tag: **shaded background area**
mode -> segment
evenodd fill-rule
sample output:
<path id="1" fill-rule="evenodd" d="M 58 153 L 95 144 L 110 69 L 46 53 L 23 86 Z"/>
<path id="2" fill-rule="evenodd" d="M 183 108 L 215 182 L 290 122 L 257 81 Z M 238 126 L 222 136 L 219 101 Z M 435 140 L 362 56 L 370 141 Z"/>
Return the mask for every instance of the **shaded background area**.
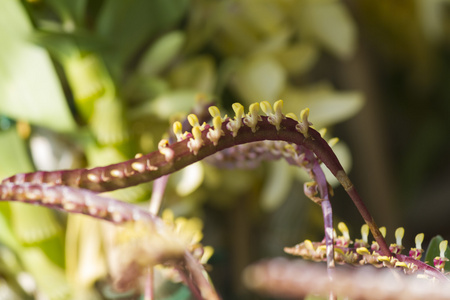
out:
<path id="1" fill-rule="evenodd" d="M 425 232 L 425 242 L 438 233 L 449 239 L 450 183 L 450 75 L 450 2 L 443 0 L 362 1 L 302 0 L 269 1 L 145 0 L 123 1 L 47 0 L 43 1 L 4 1 L 0 3 L 0 139 L 1 143 L 0 174 L 2 178 L 21 172 L 100 166 L 132 158 L 135 154 L 153 151 L 174 120 L 180 119 L 201 103 L 213 101 L 225 112 L 232 116 L 231 103 L 240 102 L 246 107 L 256 101 L 284 100 L 286 112 L 299 113 L 305 106 L 311 109 L 310 119 L 317 128 L 328 127 L 327 139 L 337 135 L 341 140 L 334 148 L 378 223 L 388 228 L 388 242 L 394 242 L 393 232 L 398 225 L 406 228 L 405 245 L 412 246 L 415 234 Z M 178 216 L 199 217 L 203 220 L 204 244 L 214 246 L 211 277 L 224 299 L 259 298 L 244 288 L 240 274 L 247 264 L 262 258 L 283 255 L 283 248 L 308 239 L 321 241 L 323 228 L 320 208 L 303 195 L 304 172 L 281 162 L 265 162 L 252 169 L 221 169 L 204 162 L 173 175 L 170 179 L 163 208 L 171 208 Z M 15 258 L 1 261 L 1 279 L 22 299 L 40 294 L 52 299 L 115 299 L 138 298 L 136 292 L 120 295 L 110 291 L 106 246 L 101 243 L 106 229 L 75 217 L 33 207 L 1 204 L 1 222 L 8 233 L 0 237 L 2 256 Z M 358 237 L 362 219 L 342 189 L 336 186 L 333 201 L 336 221 L 346 221 L 353 236 Z M 111 197 L 146 206 L 151 193 L 151 183 L 111 193 Z M 34 277 L 36 287 L 27 290 L 16 275 L 21 273 Z M 186 294 L 173 292 L 172 299 L 186 299 Z M 85 268 L 96 260 L 95 268 Z M 43 272 L 46 280 L 36 279 Z"/>

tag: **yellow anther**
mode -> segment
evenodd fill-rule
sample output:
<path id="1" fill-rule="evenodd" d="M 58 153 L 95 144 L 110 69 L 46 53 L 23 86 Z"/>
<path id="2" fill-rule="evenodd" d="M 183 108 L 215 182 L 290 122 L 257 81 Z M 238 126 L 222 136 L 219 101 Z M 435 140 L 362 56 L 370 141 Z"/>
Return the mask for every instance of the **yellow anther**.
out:
<path id="1" fill-rule="evenodd" d="M 370 254 L 369 250 L 365 247 L 360 247 L 356 249 L 356 252 L 361 255 L 370 255 Z"/>
<path id="2" fill-rule="evenodd" d="M 221 119 L 220 115 L 216 115 L 213 120 L 213 122 L 214 128 L 210 128 L 208 133 L 207 134 L 207 138 L 213 142 L 214 146 L 216 146 L 220 138 L 220 137 L 224 135 L 224 133 L 221 128 L 222 128 L 222 117 Z"/>
<path id="3" fill-rule="evenodd" d="M 262 101 L 260 104 L 260 106 L 263 112 L 268 116 L 271 114 L 273 114 L 273 110 L 271 104 L 267 101 Z"/>
<path id="4" fill-rule="evenodd" d="M 323 252 L 327 251 L 326 250 L 326 245 L 322 245 L 318 247 L 317 250 Z"/>
<path id="5" fill-rule="evenodd" d="M 273 107 L 275 112 L 275 114 L 281 114 L 282 112 L 282 111 L 284 104 L 283 100 L 279 100 L 275 102 Z"/>
<path id="6" fill-rule="evenodd" d="M 249 111 L 248 115 L 257 115 L 259 114 L 260 106 L 258 102 L 254 102 L 256 103 L 252 103 L 249 107 Z"/>
<path id="7" fill-rule="evenodd" d="M 307 249 L 312 255 L 315 251 L 314 247 L 311 241 L 309 240 L 305 240 L 304 243 L 306 249 Z"/>
<path id="8" fill-rule="evenodd" d="M 233 103 L 232 106 L 232 108 L 235 113 L 235 119 L 240 118 L 244 115 L 244 108 L 242 104 L 238 103 Z"/>
<path id="9" fill-rule="evenodd" d="M 181 122 L 177 121 L 173 123 L 173 131 L 177 138 L 177 141 L 181 141 L 183 139 L 182 124 Z"/>
<path id="10" fill-rule="evenodd" d="M 384 227 L 380 227 L 379 230 L 383 237 L 385 238 L 386 236 L 386 227 L 382 226 Z"/>
<path id="11" fill-rule="evenodd" d="M 135 156 L 136 160 L 138 158 L 140 158 L 144 155 L 141 153 L 137 153 Z"/>
<path id="12" fill-rule="evenodd" d="M 404 262 L 397 261 L 396 263 L 395 261 L 395 267 L 399 267 L 408 268 L 408 265 Z"/>
<path id="13" fill-rule="evenodd" d="M 295 147 L 291 144 L 286 144 L 283 149 L 283 155 L 287 157 L 292 157 L 297 158 L 298 155 Z"/>
<path id="14" fill-rule="evenodd" d="M 287 113 L 286 116 L 287 118 L 294 119 L 292 120 L 298 121 L 298 117 L 293 113 Z"/>
<path id="15" fill-rule="evenodd" d="M 421 234 L 417 234 L 415 238 L 416 249 L 422 249 L 421 245 L 424 239 L 424 233 L 419 233 Z"/>
<path id="16" fill-rule="evenodd" d="M 325 128 L 320 128 L 322 129 L 318 130 L 319 134 L 323 137 L 324 137 L 327 131 L 327 129 Z"/>
<path id="17" fill-rule="evenodd" d="M 200 126 L 198 118 L 195 114 L 189 114 L 187 117 L 189 123 L 192 127 L 196 126 Z"/>
<path id="18" fill-rule="evenodd" d="M 174 156 L 174 151 L 170 148 L 168 147 L 169 143 L 168 140 L 164 139 L 162 139 L 158 144 L 158 149 L 161 154 L 164 155 L 165 159 L 167 162 L 171 162 L 173 160 Z"/>
<path id="19" fill-rule="evenodd" d="M 400 228 L 397 228 L 395 232 L 396 242 L 397 245 L 400 246 L 402 245 L 402 240 L 404 236 L 404 228 L 402 227 L 398 227 Z"/>
<path id="20" fill-rule="evenodd" d="M 296 130 L 303 134 L 305 138 L 308 138 L 309 137 L 308 130 L 310 125 L 312 125 L 313 124 L 308 121 L 309 113 L 309 108 L 306 108 L 302 110 L 300 114 L 300 118 L 299 122 L 296 126 Z"/>
<path id="21" fill-rule="evenodd" d="M 219 115 L 221 114 L 219 108 L 216 106 L 210 106 L 208 109 L 209 112 L 212 117 L 213 118 L 217 116 L 221 116 Z"/>
<path id="22" fill-rule="evenodd" d="M 447 249 L 448 243 L 448 241 L 447 240 L 443 240 L 442 243 L 441 241 L 439 246 L 440 252 L 440 256 L 441 258 L 445 258 L 445 253 Z"/>
<path id="23" fill-rule="evenodd" d="M 227 129 L 232 132 L 233 137 L 236 137 L 237 133 L 241 127 L 242 125 L 242 119 L 244 115 L 244 107 L 239 103 L 233 103 L 232 107 L 235 113 L 235 116 L 234 120 L 230 120 L 227 125 Z"/>
<path id="24" fill-rule="evenodd" d="M 340 248 L 335 247 L 334 250 L 336 253 L 343 255 L 345 255 L 345 252 Z"/>
<path id="25" fill-rule="evenodd" d="M 378 256 L 377 259 L 378 261 L 385 262 L 389 262 L 391 258 L 392 257 L 386 256 Z"/>
<path id="26" fill-rule="evenodd" d="M 277 131 L 280 130 L 280 125 L 283 119 L 285 118 L 283 114 L 282 115 L 283 101 L 279 100 L 274 103 L 274 110 L 272 110 L 272 108 L 269 102 L 265 101 L 261 102 L 261 108 L 263 111 L 268 117 L 268 122 L 276 127 Z"/>
<path id="27" fill-rule="evenodd" d="M 192 130 L 192 132 L 193 138 L 192 138 L 189 140 L 187 145 L 191 152 L 193 152 L 195 156 L 196 155 L 201 147 L 202 147 L 204 143 L 202 137 L 202 132 L 200 128 L 200 126 L 194 126 Z"/>
<path id="28" fill-rule="evenodd" d="M 209 112 L 213 119 L 217 116 L 221 116 L 221 112 L 220 111 L 218 107 L 216 106 L 210 106 L 208 109 Z M 227 116 L 226 114 L 223 118 L 221 117 L 222 123 L 227 117 Z"/>
<path id="29" fill-rule="evenodd" d="M 159 149 L 164 148 L 168 146 L 169 144 L 168 140 L 166 139 L 162 139 L 158 144 L 158 149 L 161 150 Z"/>
<path id="30" fill-rule="evenodd" d="M 308 119 L 310 110 L 308 109 L 310 108 L 306 108 L 302 110 L 300 114 L 300 120 L 305 123 L 309 123 Z"/>
<path id="31" fill-rule="evenodd" d="M 340 222 L 339 224 L 338 222 L 338 228 L 342 233 L 344 237 L 345 240 L 348 241 L 350 240 L 350 237 L 348 228 L 344 222 Z"/>
<path id="32" fill-rule="evenodd" d="M 369 227 L 367 224 L 363 224 L 365 225 L 362 225 L 361 230 L 362 240 L 366 243 L 368 243 Z"/>
<path id="33" fill-rule="evenodd" d="M 222 120 L 220 116 L 215 116 L 217 117 L 214 117 L 213 121 L 213 125 L 215 129 L 221 129 L 222 125 Z"/>
<path id="34" fill-rule="evenodd" d="M 260 107 L 259 103 L 252 103 L 249 108 L 249 112 L 245 117 L 243 121 L 246 126 L 250 127 L 253 133 L 255 133 L 257 128 L 256 127 L 259 120 L 260 122 L 261 118 L 259 114 Z"/>
<path id="35" fill-rule="evenodd" d="M 336 145 L 339 141 L 339 138 L 336 137 L 331 139 L 328 141 L 329 146 L 332 147 Z"/>

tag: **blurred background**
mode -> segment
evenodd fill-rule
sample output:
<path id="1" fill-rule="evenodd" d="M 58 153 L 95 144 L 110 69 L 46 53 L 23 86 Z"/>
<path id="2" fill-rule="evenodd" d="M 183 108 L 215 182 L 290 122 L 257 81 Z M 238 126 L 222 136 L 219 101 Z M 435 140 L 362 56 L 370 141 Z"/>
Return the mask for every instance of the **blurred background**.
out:
<path id="1" fill-rule="evenodd" d="M 284 100 L 285 111 L 297 114 L 305 107 L 311 108 L 310 119 L 316 128 L 328 128 L 327 139 L 336 136 L 341 139 L 334 149 L 379 225 L 387 227 L 388 242 L 393 242 L 395 227 L 405 226 L 405 246 L 412 246 L 415 234 L 425 232 L 425 242 L 437 234 L 450 239 L 450 150 L 450 0 L 430 0 L 373 1 L 369 0 L 150 0 L 0 0 L 0 178 L 22 172 L 101 166 L 133 158 L 135 154 L 153 152 L 174 121 L 183 118 L 195 107 L 212 101 L 230 115 L 232 102 L 241 102 L 245 107 L 254 102 Z M 306 239 L 321 240 L 323 236 L 321 209 L 303 195 L 303 183 L 307 178 L 305 172 L 281 162 L 264 162 L 252 169 L 221 169 L 204 161 L 170 176 L 163 206 L 178 215 L 203 219 L 204 245 L 213 245 L 215 252 L 210 260 L 212 281 L 224 299 L 260 299 L 243 287 L 240 274 L 246 265 L 265 257 L 284 256 L 283 247 L 292 246 Z M 138 292 L 118 293 L 111 289 L 107 247 L 102 238 L 112 229 L 86 217 L 72 216 L 29 205 L 2 203 L 0 207 L 0 299 L 139 299 Z M 336 221 L 346 221 L 353 237 L 358 237 L 362 219 L 343 190 L 329 177 L 336 189 L 332 201 Z M 151 193 L 151 183 L 107 194 L 117 199 L 146 207 Z M 159 299 L 189 299 L 189 293 L 179 285 L 172 285 L 169 292 L 162 291 Z"/>

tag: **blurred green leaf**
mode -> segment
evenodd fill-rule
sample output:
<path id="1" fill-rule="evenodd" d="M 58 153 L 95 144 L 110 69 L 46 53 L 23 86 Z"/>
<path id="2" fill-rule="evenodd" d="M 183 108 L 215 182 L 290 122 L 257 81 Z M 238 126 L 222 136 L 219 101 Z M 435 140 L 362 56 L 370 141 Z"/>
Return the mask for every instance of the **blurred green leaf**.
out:
<path id="1" fill-rule="evenodd" d="M 216 81 L 216 72 L 213 58 L 210 56 L 202 55 L 185 61 L 174 69 L 169 76 L 171 82 L 174 89 L 189 89 L 204 93 L 211 93 L 214 89 Z"/>
<path id="2" fill-rule="evenodd" d="M 275 161 L 271 162 L 268 162 L 267 165 L 269 171 L 261 192 L 261 206 L 265 212 L 272 212 L 278 208 L 283 202 L 287 197 L 292 185 L 292 170 L 288 164 L 284 161 Z"/>
<path id="3" fill-rule="evenodd" d="M 106 54 L 110 65 L 114 66 L 113 69 L 121 66 L 129 60 L 146 41 L 157 33 L 172 26 L 182 17 L 188 6 L 189 0 L 130 0 L 126 1 L 116 0 L 105 1 L 98 17 L 97 26 L 97 31 L 100 36 L 108 42 L 111 48 Z"/>
<path id="4" fill-rule="evenodd" d="M 194 105 L 197 98 L 198 92 L 190 90 L 175 90 L 162 94 L 153 100 L 142 105 L 129 111 L 129 117 L 134 119 L 142 116 L 149 115 L 153 115 L 159 118 L 164 119 L 168 119 L 175 114 L 181 112 L 185 113 L 189 112 Z"/>
<path id="5" fill-rule="evenodd" d="M 286 100 L 284 110 L 298 114 L 301 109 L 308 107 L 311 111 L 310 119 L 313 124 L 318 128 L 329 126 L 336 123 L 341 122 L 355 115 L 362 107 L 364 103 L 362 94 L 358 92 L 347 91 L 343 92 L 334 90 L 332 87 L 325 83 L 324 83 L 301 89 L 289 87 L 284 90 L 280 97 Z"/>
<path id="6" fill-rule="evenodd" d="M 50 5 L 55 11 L 59 15 L 61 19 L 64 23 L 65 30 L 73 30 L 76 24 L 79 25 L 81 24 L 83 20 L 87 2 L 87 0 L 46 0 L 44 1 Z"/>
<path id="7" fill-rule="evenodd" d="M 138 72 L 146 76 L 150 76 L 155 75 L 162 71 L 176 56 L 180 51 L 185 41 L 185 36 L 183 32 L 179 31 L 175 31 L 165 35 L 156 41 L 144 55 L 139 65 Z"/>
<path id="8" fill-rule="evenodd" d="M 27 40 L 32 31 L 30 21 L 19 1 L 0 1 L 0 8 L 2 15 L 0 22 L 0 39 L 2 43 L 0 55 L 0 109 L 2 113 L 13 118 L 26 120 L 32 123 L 48 127 L 56 131 L 70 131 L 75 129 L 75 124 L 68 106 L 58 78 L 48 54 L 42 49 L 32 44 Z"/>
<path id="9" fill-rule="evenodd" d="M 293 74 L 303 74 L 311 70 L 319 58 L 319 49 L 312 43 L 305 43 L 296 44 L 286 47 L 275 53 L 278 60 L 281 63 L 288 73 Z"/>
<path id="10" fill-rule="evenodd" d="M 425 258 L 425 262 L 429 265 L 434 267 L 434 265 L 433 261 L 435 257 L 439 257 L 440 255 L 440 251 L 439 247 L 440 243 L 444 240 L 442 236 L 438 235 L 434 237 L 433 237 L 430 242 L 426 251 Z M 450 258 L 450 250 L 447 246 L 447 248 L 445 252 L 445 256 L 446 258 Z M 446 272 L 450 272 L 450 264 L 448 263 L 447 263 L 444 268 Z"/>
<path id="11" fill-rule="evenodd" d="M 28 154 L 25 141 L 19 137 L 17 130 L 15 128 L 11 128 L 5 131 L 0 131 L 0 145 L 9 145 L 6 147 L 0 147 L 0 178 L 2 179 L 13 175 L 20 172 L 30 172 L 34 170 L 32 163 Z"/>
<path id="12" fill-rule="evenodd" d="M 257 101 L 270 100 L 277 99 L 285 86 L 287 77 L 284 69 L 276 60 L 269 56 L 256 56 L 246 60 L 237 71 L 231 83 L 238 93 L 247 104 Z"/>
<path id="13" fill-rule="evenodd" d="M 331 0 L 309 0 L 298 2 L 298 12 L 299 14 L 297 18 L 299 26 L 299 30 L 303 38 L 311 39 L 318 42 L 335 55 L 342 58 L 347 58 L 353 53 L 356 42 L 356 27 L 350 15 L 341 1 Z"/>

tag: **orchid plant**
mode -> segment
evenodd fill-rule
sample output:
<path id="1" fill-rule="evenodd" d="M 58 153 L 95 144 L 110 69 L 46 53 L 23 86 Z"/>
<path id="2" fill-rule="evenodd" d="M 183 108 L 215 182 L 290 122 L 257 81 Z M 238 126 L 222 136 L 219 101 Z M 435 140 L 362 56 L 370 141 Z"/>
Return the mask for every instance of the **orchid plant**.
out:
<path id="1" fill-rule="evenodd" d="M 202 108 L 210 114 L 190 114 L 184 122 L 176 121 L 173 125 L 172 134 L 159 142 L 158 150 L 145 155 L 138 153 L 134 159 L 102 167 L 53 171 L 40 171 L 15 175 L 3 180 L 0 186 L 0 200 L 5 201 L 17 201 L 61 210 L 71 214 L 83 214 L 122 226 L 114 240 L 121 253 L 128 253 L 121 260 L 120 275 L 115 278 L 115 287 L 121 290 L 138 286 L 147 299 L 153 299 L 153 268 L 157 265 L 173 268 L 173 275 L 186 284 L 197 299 L 220 299 L 204 268 L 212 250 L 202 245 L 195 220 L 176 220 L 168 210 L 160 218 L 158 213 L 163 197 L 167 176 L 194 163 L 210 157 L 210 161 L 236 163 L 244 158 L 228 151 L 237 146 L 249 156 L 267 160 L 284 158 L 288 163 L 306 170 L 312 181 L 304 184 L 305 195 L 322 207 L 324 228 L 324 240 L 320 242 L 305 241 L 293 247 L 286 247 L 285 252 L 308 259 L 327 262 L 329 285 L 320 293 L 328 292 L 331 298 L 335 298 L 337 292 L 346 294 L 337 286 L 347 276 L 335 271 L 336 263 L 360 267 L 366 264 L 379 268 L 387 268 L 413 276 L 434 280 L 439 285 L 446 286 L 448 280 L 444 273 L 446 258 L 447 241 L 441 241 L 439 245 L 440 253 L 430 265 L 420 260 L 424 251 L 421 246 L 424 236 L 420 233 L 416 238 L 416 247 L 411 249 L 408 254 L 402 254 L 402 239 L 405 229 L 399 228 L 395 233 L 396 243 L 388 246 L 384 238 L 386 230 L 378 227 L 327 141 L 321 136 L 325 133 L 315 130 L 308 119 L 309 109 L 302 110 L 299 116 L 292 113 L 283 114 L 283 101 L 279 100 L 272 105 L 266 101 L 251 104 L 246 114 L 242 105 L 238 103 L 233 104 L 234 117 L 224 116 L 216 106 L 208 105 Z M 318 291 L 316 286 L 296 288 L 295 274 L 303 272 L 304 266 L 288 265 L 283 261 L 254 266 L 246 271 L 246 282 L 251 287 L 281 295 L 300 295 Z M 366 223 L 362 228 L 362 238 L 351 241 L 346 225 L 341 222 L 337 227 L 343 235 L 339 236 L 334 232 L 331 203 L 332 189 L 328 183 L 322 169 L 322 165 L 329 169 L 346 191 Z M 149 211 L 128 203 L 97 194 L 129 187 L 154 180 L 154 188 Z M 369 245 L 369 230 L 375 240 Z M 428 290 L 435 288 L 422 284 Z M 293 278 L 284 282 L 285 277 Z M 283 284 L 273 284 L 274 280 Z M 399 295 L 404 291 L 398 290 Z"/>

